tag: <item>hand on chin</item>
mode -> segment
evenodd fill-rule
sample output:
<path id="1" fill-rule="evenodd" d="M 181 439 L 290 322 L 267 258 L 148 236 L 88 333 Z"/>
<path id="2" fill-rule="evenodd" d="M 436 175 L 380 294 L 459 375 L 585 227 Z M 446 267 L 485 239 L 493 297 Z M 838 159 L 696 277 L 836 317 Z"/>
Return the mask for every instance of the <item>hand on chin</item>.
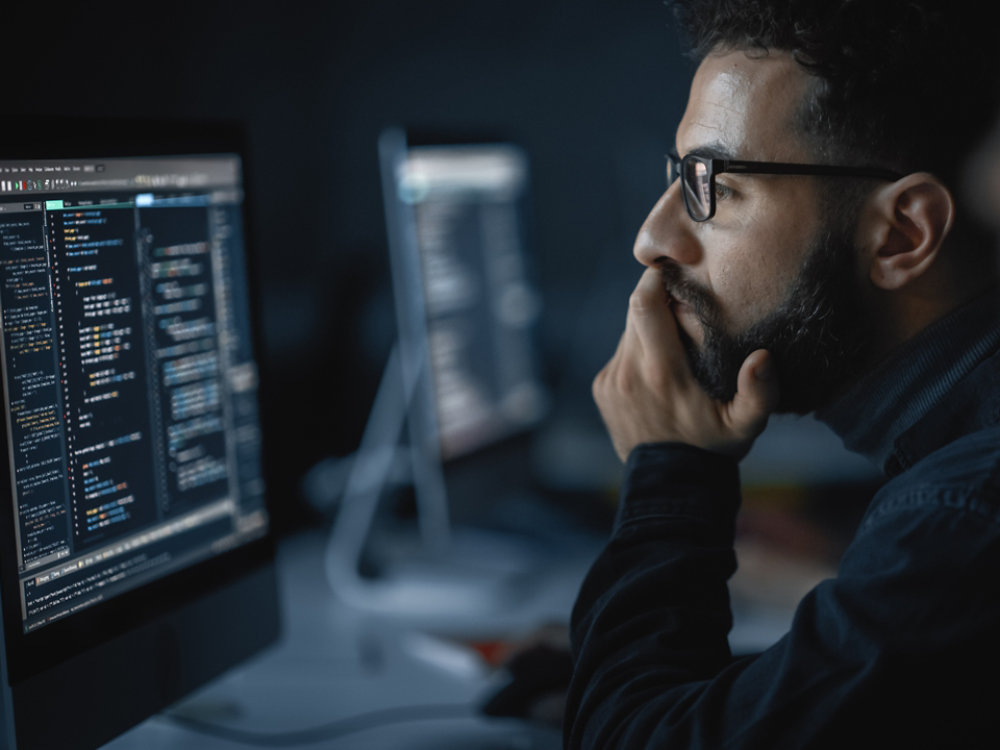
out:
<path id="1" fill-rule="evenodd" d="M 692 374 L 681 338 L 680 328 L 698 345 L 704 339 L 701 325 L 692 308 L 668 295 L 658 269 L 647 268 L 631 296 L 625 329 L 615 354 L 593 381 L 593 394 L 618 455 L 624 461 L 636 445 L 653 442 L 680 442 L 740 458 L 746 454 L 764 427 L 778 400 L 777 380 L 769 352 L 763 350 L 754 351 L 746 358 L 739 371 L 736 396 L 727 403 L 715 400 L 704 391 Z"/>

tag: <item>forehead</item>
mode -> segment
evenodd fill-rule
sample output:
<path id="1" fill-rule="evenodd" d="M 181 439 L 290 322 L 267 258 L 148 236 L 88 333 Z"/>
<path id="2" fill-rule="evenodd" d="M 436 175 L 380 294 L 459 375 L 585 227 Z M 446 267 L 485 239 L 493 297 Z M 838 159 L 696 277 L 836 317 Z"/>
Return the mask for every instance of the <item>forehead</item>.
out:
<path id="1" fill-rule="evenodd" d="M 696 149 L 714 146 L 724 149 L 734 158 L 781 161 L 801 160 L 807 157 L 806 149 L 797 133 L 796 116 L 808 88 L 809 77 L 788 53 L 778 52 L 751 56 L 742 51 L 710 54 L 700 65 L 693 79 L 688 104 L 677 133 L 677 149 L 681 155 Z"/>

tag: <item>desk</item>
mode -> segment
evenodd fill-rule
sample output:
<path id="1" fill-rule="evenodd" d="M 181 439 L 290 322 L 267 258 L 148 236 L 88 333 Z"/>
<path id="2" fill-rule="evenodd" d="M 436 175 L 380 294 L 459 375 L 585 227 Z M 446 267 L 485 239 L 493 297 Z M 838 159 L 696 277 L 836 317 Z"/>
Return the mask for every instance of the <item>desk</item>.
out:
<path id="1" fill-rule="evenodd" d="M 208 723 L 263 735 L 296 732 L 348 718 L 370 716 L 372 726 L 361 731 L 317 737 L 316 741 L 292 745 L 307 750 L 326 748 L 341 750 L 480 750 L 556 750 L 562 746 L 559 731 L 512 720 L 487 719 L 472 713 L 461 717 L 455 707 L 475 704 L 496 686 L 495 677 L 471 653 L 384 619 L 363 614 L 341 605 L 332 594 L 322 570 L 326 533 L 316 530 L 285 539 L 279 546 L 278 566 L 283 606 L 283 636 L 279 644 L 200 690 L 173 710 L 203 719 Z M 255 745 L 202 734 L 163 716 L 153 717 L 105 746 L 105 750 L 228 750 Z M 542 596 L 550 612 L 569 611 L 576 586 L 565 580 L 552 582 L 553 595 Z M 450 718 L 397 720 L 399 715 L 375 712 L 410 706 L 418 716 L 422 706 L 440 706 Z"/>
<path id="2" fill-rule="evenodd" d="M 174 712 L 199 718 L 210 724 L 263 736 L 298 732 L 327 725 L 330 731 L 317 733 L 316 741 L 282 745 L 314 750 L 481 750 L 561 750 L 561 736 L 555 729 L 509 720 L 490 719 L 476 715 L 471 708 L 498 686 L 497 677 L 470 652 L 381 616 L 363 613 L 345 605 L 332 594 L 322 567 L 328 534 L 312 529 L 282 541 L 277 558 L 283 610 L 283 637 L 276 646 L 210 684 L 175 708 Z M 545 570 L 531 600 L 495 624 L 500 631 L 515 632 L 553 621 L 566 622 L 580 582 L 602 541 L 595 539 L 593 547 L 581 546 L 575 554 Z M 210 736 L 157 715 L 105 746 L 105 750 L 221 750 L 264 745 Z M 768 646 L 787 628 L 792 612 L 766 608 L 750 611 L 734 606 L 734 627 L 729 638 L 735 650 L 752 651 Z M 356 717 L 359 724 L 329 725 Z"/>

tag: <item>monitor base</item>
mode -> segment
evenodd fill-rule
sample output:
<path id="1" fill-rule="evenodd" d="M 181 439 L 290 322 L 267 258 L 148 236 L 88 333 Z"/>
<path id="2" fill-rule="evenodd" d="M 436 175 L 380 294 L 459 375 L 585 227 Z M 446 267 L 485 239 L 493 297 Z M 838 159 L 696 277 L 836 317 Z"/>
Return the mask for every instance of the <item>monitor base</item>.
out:
<path id="1" fill-rule="evenodd" d="M 488 625 L 528 602 L 537 591 L 540 571 L 546 566 L 545 555 L 537 545 L 513 535 L 457 526 L 451 529 L 447 545 L 441 551 L 429 550 L 413 535 L 379 534 L 372 540 L 369 566 L 376 571 L 374 575 L 345 575 L 343 570 L 330 578 L 334 594 L 342 601 L 362 611 L 390 617 L 405 624 L 438 630 L 456 628 L 465 631 L 478 625 Z"/>

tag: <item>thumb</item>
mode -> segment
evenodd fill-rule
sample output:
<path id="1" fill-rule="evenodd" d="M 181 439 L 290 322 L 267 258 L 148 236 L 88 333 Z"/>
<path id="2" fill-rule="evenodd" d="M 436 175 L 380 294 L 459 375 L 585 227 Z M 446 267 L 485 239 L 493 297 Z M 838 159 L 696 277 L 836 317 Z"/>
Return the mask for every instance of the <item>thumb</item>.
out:
<path id="1" fill-rule="evenodd" d="M 729 406 L 729 419 L 731 428 L 751 441 L 763 430 L 770 415 L 777 406 L 779 398 L 779 388 L 777 374 L 772 355 L 766 350 L 760 349 L 751 353 L 743 363 L 737 377 L 737 392 Z"/>

